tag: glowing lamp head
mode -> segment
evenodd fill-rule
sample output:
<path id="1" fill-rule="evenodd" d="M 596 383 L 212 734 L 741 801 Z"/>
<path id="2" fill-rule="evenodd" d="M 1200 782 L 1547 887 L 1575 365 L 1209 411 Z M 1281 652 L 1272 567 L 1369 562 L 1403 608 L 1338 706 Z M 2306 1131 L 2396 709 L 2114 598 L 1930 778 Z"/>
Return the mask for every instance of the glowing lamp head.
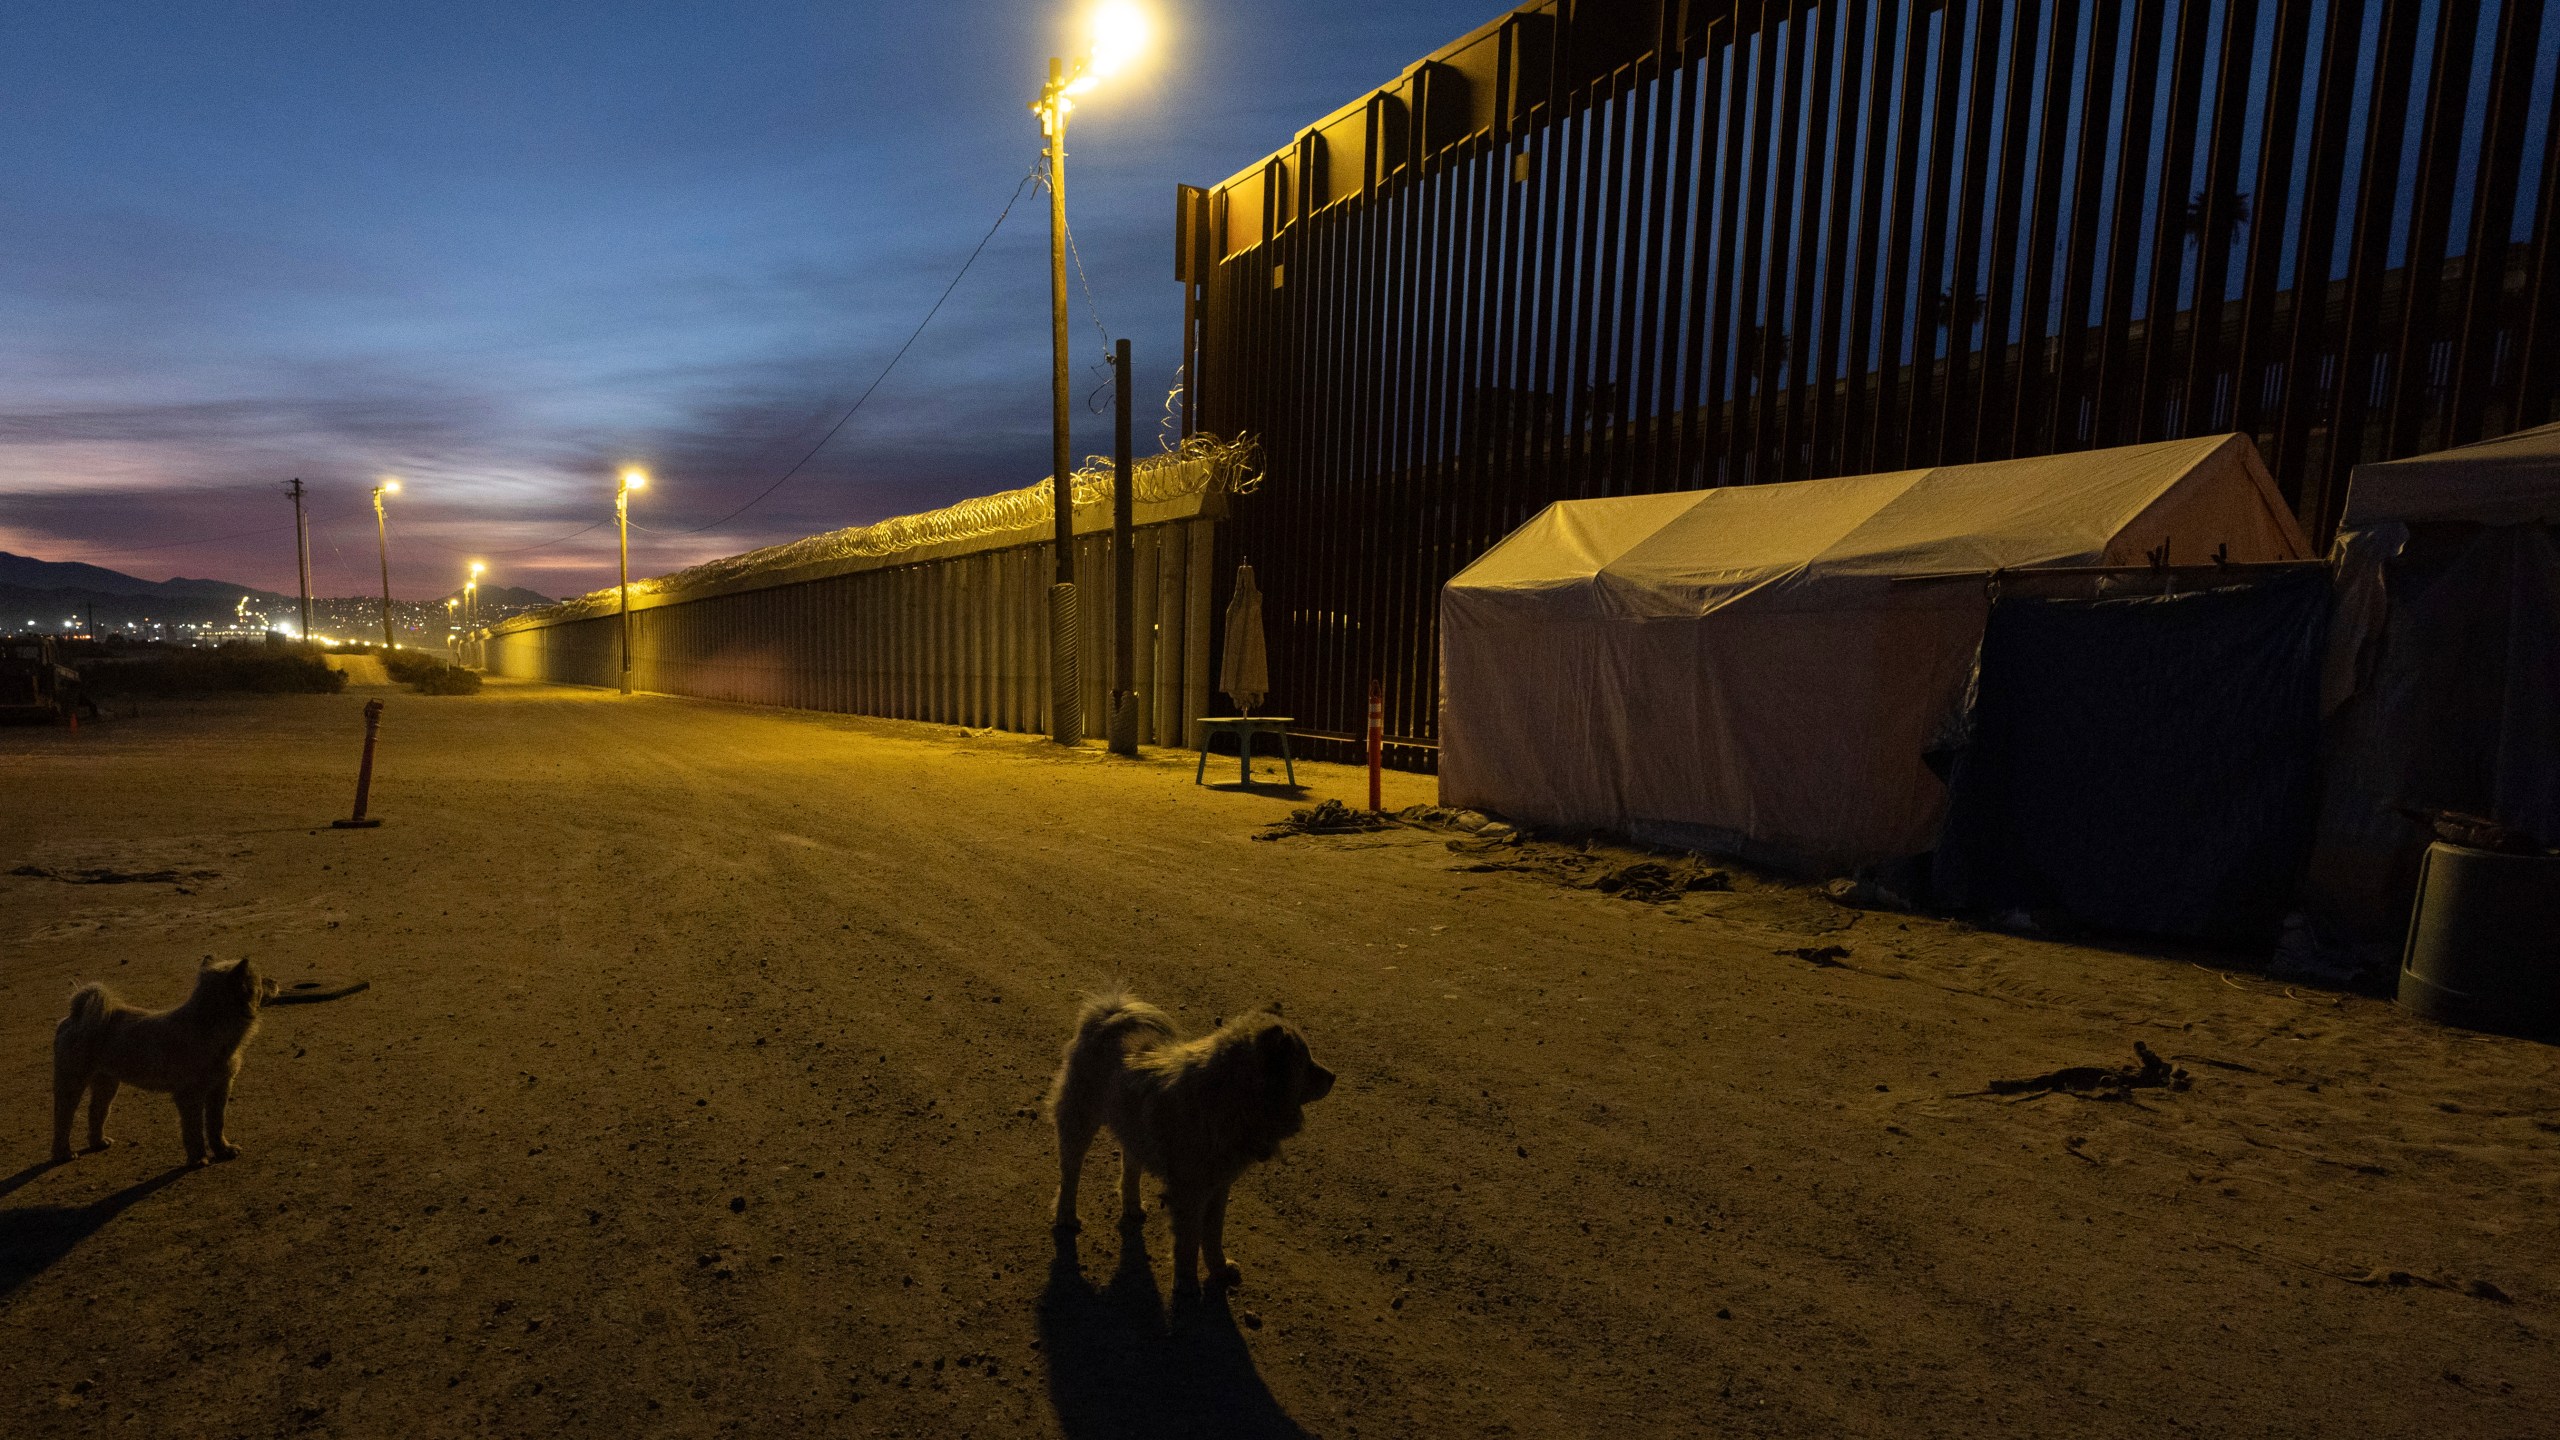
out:
<path id="1" fill-rule="evenodd" d="M 395 494 L 400 492 L 402 483 L 395 478 L 385 478 L 376 488 L 376 494 Z"/>
<path id="2" fill-rule="evenodd" d="M 1093 12 L 1089 23 L 1091 40 L 1084 74 L 1094 79 L 1106 78 L 1125 68 L 1144 51 L 1151 37 L 1152 19 L 1146 11 L 1131 0 L 1104 0 Z"/>
<path id="3" fill-rule="evenodd" d="M 487 568 L 483 562 L 472 561 L 469 565 L 469 571 L 472 578 L 476 580 L 479 575 L 485 572 Z"/>
<path id="4" fill-rule="evenodd" d="M 646 472 L 637 468 L 625 469 L 620 476 L 621 489 L 630 490 L 644 489 L 648 481 Z"/>

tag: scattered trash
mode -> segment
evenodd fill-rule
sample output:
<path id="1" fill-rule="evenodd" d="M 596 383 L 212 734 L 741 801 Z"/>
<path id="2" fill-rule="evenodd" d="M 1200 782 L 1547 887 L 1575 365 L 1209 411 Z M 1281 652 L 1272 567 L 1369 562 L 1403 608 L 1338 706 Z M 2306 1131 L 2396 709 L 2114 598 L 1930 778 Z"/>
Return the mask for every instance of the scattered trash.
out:
<path id="1" fill-rule="evenodd" d="M 1328 799 L 1311 808 L 1295 810 L 1285 820 L 1274 822 L 1252 838 L 1267 841 L 1298 835 L 1353 834 L 1393 828 L 1398 821 L 1385 815 L 1351 809 L 1338 800 Z"/>
<path id="2" fill-rule="evenodd" d="M 1871 880 L 1839 877 L 1824 885 L 1823 892 L 1830 900 L 1850 908 L 1911 913 L 1920 908 L 1903 895 Z"/>
<path id="3" fill-rule="evenodd" d="M 2133 1044 L 2139 1064 L 2135 1067 L 2072 1066 L 2021 1079 L 1993 1079 L 1981 1094 L 2032 1096 L 2061 1092 L 2096 1100 L 2129 1101 L 2134 1089 L 2157 1088 L 2181 1091 L 2188 1089 L 2192 1078 L 2184 1068 L 2170 1065 L 2139 1040 Z"/>
<path id="4" fill-rule="evenodd" d="M 1406 825 L 1422 828 L 1458 831 L 1499 843 L 1509 843 L 1521 837 L 1519 827 L 1488 817 L 1480 812 L 1426 804 L 1417 804 L 1397 813 L 1395 818 Z"/>
<path id="5" fill-rule="evenodd" d="M 219 878 L 219 872 L 208 870 L 186 870 L 166 869 L 143 871 L 122 871 L 109 868 L 49 867 L 23 863 L 7 873 L 16 876 L 54 880 L 69 884 L 183 883 L 204 881 Z"/>
<path id="6" fill-rule="evenodd" d="M 2256 1247 L 2225 1240 L 2210 1242 L 2264 1259 L 2273 1260 L 2349 1284 L 2371 1288 L 2421 1288 L 2442 1290 L 2500 1304 L 2513 1304 L 2513 1298 L 2499 1286 L 2482 1278 L 2464 1281 L 2448 1276 L 2423 1274 L 2399 1269 L 2364 1268 L 2352 1270 L 2340 1270 Z"/>
<path id="7" fill-rule="evenodd" d="M 345 997 L 369 989 L 369 980 L 333 981 L 306 979 L 286 985 L 264 1003 L 272 1005 L 318 1003 Z"/>
<path id="8" fill-rule="evenodd" d="M 2385 943 L 2358 943 L 2328 935 L 2303 911 L 2287 914 L 2266 973 L 2270 980 L 2304 982 L 2336 989 L 2349 988 L 2365 978 L 2397 966 L 2397 948 Z"/>
<path id="9" fill-rule="evenodd" d="M 1635 861 L 1605 872 L 1592 881 L 1592 887 L 1620 898 L 1660 904 L 1694 891 L 1730 891 L 1733 887 L 1728 872 L 1703 866 L 1693 856 L 1676 863 L 1656 861 Z"/>
<path id="10" fill-rule="evenodd" d="M 2502 854 L 2534 856 L 2550 853 L 2550 847 L 2537 835 L 2492 819 L 2461 811 L 2404 806 L 2397 807 L 2403 815 L 2427 826 L 2436 839 L 2450 844 Z"/>

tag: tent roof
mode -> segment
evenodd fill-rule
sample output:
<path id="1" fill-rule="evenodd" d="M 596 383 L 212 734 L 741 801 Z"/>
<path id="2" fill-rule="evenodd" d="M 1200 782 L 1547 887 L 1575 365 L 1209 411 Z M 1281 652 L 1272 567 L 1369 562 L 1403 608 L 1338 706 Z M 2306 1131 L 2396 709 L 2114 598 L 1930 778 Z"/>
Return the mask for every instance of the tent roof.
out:
<path id="1" fill-rule="evenodd" d="M 2357 529 L 2383 522 L 2467 521 L 2485 524 L 2560 523 L 2560 422 L 2439 452 L 2358 466 L 2353 473 L 2342 528 Z"/>
<path id="2" fill-rule="evenodd" d="M 1851 587 L 1875 592 L 1896 577 L 2070 564 L 2142 563 L 2142 552 L 2169 536 L 2224 535 L 2239 560 L 2300 558 L 2308 549 L 2249 440 L 2235 434 L 2086 452 L 1823 480 L 1567 502 L 1551 505 L 1450 581 L 1452 591 L 1544 593 L 1553 601 L 1578 591 L 1591 611 L 1631 615 L 1697 615 L 1742 601 L 1783 609 L 1811 601 L 1811 591 Z"/>

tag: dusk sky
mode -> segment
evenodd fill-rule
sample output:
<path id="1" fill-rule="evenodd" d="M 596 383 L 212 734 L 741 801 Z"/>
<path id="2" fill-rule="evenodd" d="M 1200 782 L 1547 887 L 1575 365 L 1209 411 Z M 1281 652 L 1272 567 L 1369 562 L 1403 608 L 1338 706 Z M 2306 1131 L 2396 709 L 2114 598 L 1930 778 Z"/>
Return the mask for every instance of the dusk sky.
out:
<path id="1" fill-rule="evenodd" d="M 841 0 L 177 3 L 15 0 L 0 9 L 0 550 L 293 590 L 289 477 L 312 487 L 315 589 L 360 594 L 377 586 L 368 489 L 379 475 L 403 480 L 392 514 L 393 590 L 414 599 L 451 591 L 470 557 L 491 562 L 490 581 L 566 595 L 610 582 L 614 556 L 609 516 L 614 469 L 637 462 L 657 478 L 634 508 L 635 575 L 1041 480 L 1047 469 L 1046 222 L 1035 185 L 900 368 L 812 465 L 736 522 L 686 537 L 773 483 L 874 377 L 978 242 L 1038 155 L 1032 99 L 1048 56 L 1075 44 L 1085 6 L 1052 0 L 903 5 Z M 1173 186 L 1217 181 L 1504 7 L 1494 0 L 1165 1 L 1156 49 L 1137 71 L 1082 100 L 1070 136 L 1069 213 L 1105 328 L 1135 344 L 1142 448 L 1176 361 L 1180 291 L 1170 275 Z M 1108 449 L 1108 416 L 1083 410 L 1103 344 L 1077 298 L 1078 454 Z"/>

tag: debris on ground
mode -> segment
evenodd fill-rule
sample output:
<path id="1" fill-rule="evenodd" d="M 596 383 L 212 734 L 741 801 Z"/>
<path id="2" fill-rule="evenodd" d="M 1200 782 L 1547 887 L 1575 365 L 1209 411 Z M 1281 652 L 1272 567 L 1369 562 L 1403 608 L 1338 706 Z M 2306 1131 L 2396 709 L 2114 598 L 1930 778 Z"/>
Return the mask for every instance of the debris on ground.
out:
<path id="1" fill-rule="evenodd" d="M 1823 888 L 1823 893 L 1834 902 L 1850 908 L 1908 913 L 1917 911 L 1919 907 L 1897 891 L 1871 880 L 1862 880 L 1850 877 L 1839 877 L 1828 882 Z"/>
<path id="2" fill-rule="evenodd" d="M 2403 815 L 2425 825 L 2437 840 L 2450 844 L 2502 854 L 2537 856 L 2553 852 L 2539 835 L 2495 820 L 2463 811 L 2405 806 L 2397 807 Z"/>
<path id="3" fill-rule="evenodd" d="M 2385 942 L 2363 942 L 2328 933 L 2307 913 L 2298 911 L 2286 915 L 2266 975 L 2270 980 L 2305 982 L 2335 989 L 2352 987 L 2397 968 L 2397 950 Z"/>
<path id="4" fill-rule="evenodd" d="M 1734 887 L 1727 871 L 1704 866 L 1694 856 L 1672 863 L 1649 860 L 1631 862 L 1600 874 L 1591 887 L 1620 898 L 1660 904 L 1694 891 L 1729 891 Z"/>
<path id="5" fill-rule="evenodd" d="M 2448 1290 L 2503 1304 L 2512 1304 L 2512 1298 L 2498 1286 L 2485 1280 L 2459 1281 L 2448 1277 L 2424 1275 L 2402 1270 L 2368 1270 L 2359 1273 L 2336 1276 L 2349 1284 L 2372 1287 L 2418 1287 Z"/>
<path id="6" fill-rule="evenodd" d="M 1520 827 L 1489 817 L 1478 811 L 1428 804 L 1416 804 L 1398 812 L 1395 818 L 1401 823 L 1418 828 L 1460 832 L 1493 845 L 1517 843 L 1524 836 Z"/>
<path id="7" fill-rule="evenodd" d="M 2443 1275 L 2430 1275 L 2406 1270 L 2369 1267 L 2340 1269 L 2232 1241 L 2217 1241 L 2230 1249 L 2290 1265 L 2352 1285 L 2370 1288 L 2425 1288 L 2453 1292 L 2499 1304 L 2514 1304 L 2513 1297 L 2501 1287 L 2482 1278 L 2466 1281 Z"/>
<path id="8" fill-rule="evenodd" d="M 1511 872 L 1530 875 L 1569 888 L 1588 888 L 1595 871 L 1603 862 L 1597 857 L 1580 852 L 1543 846 L 1521 846 L 1498 858 L 1483 859 L 1451 867 L 1457 871 L 1471 873 Z M 1487 853 L 1483 848 L 1465 847 L 1464 842 L 1452 841 L 1449 848 L 1460 853 Z"/>
<path id="9" fill-rule="evenodd" d="M 307 979 L 287 984 L 266 1000 L 265 1004 L 276 1005 L 318 1003 L 341 998 L 369 989 L 369 980 L 311 980 Z"/>
<path id="10" fill-rule="evenodd" d="M 1819 967 L 1838 968 L 1848 968 L 1843 963 L 1851 952 L 1847 947 L 1838 945 L 1826 945 L 1816 947 L 1812 946 L 1783 949 L 1775 953 L 1804 960 Z"/>
<path id="11" fill-rule="evenodd" d="M 1314 807 L 1295 810 L 1284 820 L 1273 822 L 1253 839 L 1267 841 L 1298 835 L 1354 834 L 1393 828 L 1397 820 L 1383 814 L 1352 809 L 1336 799 L 1326 799 Z"/>
<path id="12" fill-rule="evenodd" d="M 1671 860 L 1651 859 L 1615 860 L 1607 855 L 1557 846 L 1520 844 L 1515 834 L 1501 843 L 1509 852 L 1496 857 L 1489 854 L 1495 846 L 1461 841 L 1450 841 L 1451 850 L 1488 856 L 1453 868 L 1465 873 L 1509 872 L 1528 874 L 1568 888 L 1594 890 L 1620 898 L 1656 904 L 1668 903 L 1694 891 L 1732 891 L 1733 882 L 1729 872 L 1708 865 L 1694 855 Z"/>
<path id="13" fill-rule="evenodd" d="M 7 872 L 14 876 L 49 879 L 71 884 L 184 883 L 218 879 L 218 872 L 200 869 L 191 870 L 162 869 L 142 871 L 125 871 L 108 868 L 49 867 L 32 864 L 23 864 Z"/>
<path id="14" fill-rule="evenodd" d="M 2099 1100 L 2130 1101 L 2132 1090 L 2153 1088 L 2185 1091 L 2192 1081 L 2185 1068 L 2170 1065 L 2139 1040 L 2133 1044 L 2138 1064 L 2132 1067 L 2072 1066 L 2025 1078 L 1992 1080 L 1981 1094 L 2036 1096 L 2059 1092 Z"/>

